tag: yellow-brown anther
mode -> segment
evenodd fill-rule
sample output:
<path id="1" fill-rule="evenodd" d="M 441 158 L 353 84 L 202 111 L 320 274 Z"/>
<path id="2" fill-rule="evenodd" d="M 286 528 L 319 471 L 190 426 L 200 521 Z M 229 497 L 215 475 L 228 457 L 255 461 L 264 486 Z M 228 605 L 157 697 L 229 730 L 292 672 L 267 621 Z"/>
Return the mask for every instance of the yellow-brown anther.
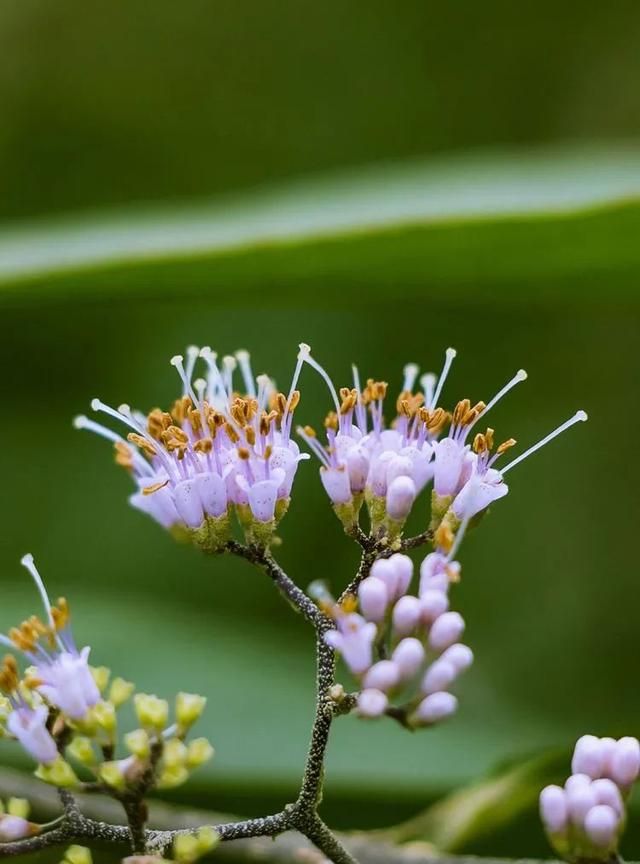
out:
<path id="1" fill-rule="evenodd" d="M 207 437 L 199 439 L 194 445 L 194 449 L 196 452 L 207 453 L 211 452 L 213 445 L 213 440 Z"/>
<path id="2" fill-rule="evenodd" d="M 245 427 L 247 420 L 247 407 L 245 401 L 239 398 L 233 401 L 233 403 L 230 410 L 231 416 L 240 427 Z"/>
<path id="3" fill-rule="evenodd" d="M 70 618 L 70 610 L 66 598 L 61 597 L 57 599 L 57 604 L 51 608 L 51 614 L 56 632 L 60 632 L 62 630 L 68 625 Z"/>
<path id="4" fill-rule="evenodd" d="M 168 484 L 170 480 L 166 480 L 153 484 L 142 489 L 143 495 L 147 496 L 152 494 L 158 491 Z"/>
<path id="5" fill-rule="evenodd" d="M 174 425 L 170 425 L 162 434 L 162 439 L 165 444 L 168 442 L 173 442 L 185 445 L 187 445 L 189 441 L 188 435 L 183 430 L 181 427 Z"/>
<path id="6" fill-rule="evenodd" d="M 499 445 L 496 451 L 497 454 L 501 454 L 505 452 L 516 444 L 516 439 L 510 438 L 503 442 Z"/>
<path id="7" fill-rule="evenodd" d="M 135 445 L 147 455 L 153 457 L 157 455 L 157 452 L 153 445 L 144 437 L 131 431 L 127 436 L 127 440 L 131 443 Z"/>
<path id="8" fill-rule="evenodd" d="M 13 656 L 9 654 L 4 657 L 2 665 L 0 668 L 0 690 L 9 694 L 15 692 L 19 684 L 19 678 L 17 662 Z"/>
<path id="9" fill-rule="evenodd" d="M 484 453 L 487 449 L 487 443 L 485 437 L 482 433 L 477 433 L 473 441 L 472 448 L 475 453 L 478 454 Z"/>
<path id="10" fill-rule="evenodd" d="M 303 430 L 306 435 L 310 437 L 316 438 L 317 436 L 315 431 L 313 427 L 312 427 L 308 425 L 303 427 Z"/>
<path id="11" fill-rule="evenodd" d="M 152 437 L 159 439 L 162 432 L 171 425 L 172 419 L 170 414 L 158 408 L 154 408 L 149 414 L 147 420 L 147 430 Z"/>
<path id="12" fill-rule="evenodd" d="M 378 400 L 384 400 L 386 396 L 388 386 L 387 382 L 377 381 L 376 380 L 369 378 L 363 392 L 363 400 L 365 404 L 369 404 L 371 401 Z"/>
<path id="13" fill-rule="evenodd" d="M 339 426 L 337 413 L 334 411 L 330 411 L 326 416 L 324 422 L 324 428 L 329 429 L 337 430 Z"/>
<path id="14" fill-rule="evenodd" d="M 447 552 L 451 550 L 455 538 L 452 529 L 447 523 L 443 521 L 440 524 L 434 535 L 434 542 L 437 547 Z"/>
<path id="15" fill-rule="evenodd" d="M 347 594 L 341 604 L 341 608 L 344 613 L 348 614 L 352 613 L 356 611 L 358 606 L 358 601 L 356 595 L 352 594 Z"/>
<path id="16" fill-rule="evenodd" d="M 174 402 L 171 411 L 171 415 L 175 423 L 182 423 L 186 418 L 188 409 L 192 407 L 192 399 L 186 395 Z"/>
<path id="17" fill-rule="evenodd" d="M 254 446 L 256 441 L 256 436 L 255 429 L 251 426 L 247 426 L 244 431 L 245 431 L 245 438 L 247 442 L 250 446 Z"/>
<path id="18" fill-rule="evenodd" d="M 273 450 L 272 446 L 268 444 L 265 448 L 263 456 L 266 462 L 267 461 L 271 458 L 271 457 Z"/>
<path id="19" fill-rule="evenodd" d="M 345 415 L 352 411 L 357 403 L 357 395 L 355 392 L 347 391 L 348 394 L 343 400 L 340 407 L 340 414 Z"/>
<path id="20" fill-rule="evenodd" d="M 224 428 L 231 442 L 235 444 L 239 441 L 239 434 L 230 423 L 226 422 L 225 421 Z"/>
<path id="21" fill-rule="evenodd" d="M 452 419 L 451 414 L 443 409 L 438 407 L 438 408 L 431 410 L 423 407 L 419 409 L 419 418 L 425 423 L 430 434 L 435 435 L 439 433 L 446 423 Z"/>
<path id="22" fill-rule="evenodd" d="M 270 398 L 270 408 L 277 412 L 278 416 L 283 415 L 286 409 L 286 405 L 287 401 L 285 394 L 278 392 L 280 393 L 273 394 Z"/>
<path id="23" fill-rule="evenodd" d="M 461 424 L 464 417 L 470 410 L 471 404 L 469 399 L 463 399 L 457 403 L 454 409 L 452 416 L 452 420 L 455 425 Z"/>
<path id="24" fill-rule="evenodd" d="M 198 433 L 202 428 L 202 415 L 200 411 L 192 408 L 188 409 L 188 420 L 194 432 Z"/>
<path id="25" fill-rule="evenodd" d="M 8 634 L 9 638 L 17 648 L 23 651 L 30 651 L 34 648 L 37 641 L 37 636 L 35 636 L 30 628 L 24 626 L 24 622 L 20 627 L 14 627 L 10 629 Z"/>
<path id="26" fill-rule="evenodd" d="M 238 447 L 237 450 L 238 455 L 240 459 L 245 460 L 245 461 L 250 459 L 250 452 L 247 448 L 243 447 Z"/>
<path id="27" fill-rule="evenodd" d="M 260 420 L 260 432 L 264 437 L 270 432 L 271 425 L 279 416 L 277 411 L 272 410 L 268 413 L 263 410 Z"/>
<path id="28" fill-rule="evenodd" d="M 123 441 L 117 441 L 114 443 L 115 463 L 129 470 L 133 469 L 133 453 L 130 447 L 128 447 Z"/>
<path id="29" fill-rule="evenodd" d="M 289 402 L 289 413 L 293 413 L 299 404 L 301 395 L 299 390 L 294 390 L 291 394 Z"/>
<path id="30" fill-rule="evenodd" d="M 399 416 L 403 416 L 411 418 L 417 413 L 424 402 L 424 395 L 420 392 L 414 394 L 409 391 L 402 391 L 398 397 L 396 404 L 397 412 Z"/>

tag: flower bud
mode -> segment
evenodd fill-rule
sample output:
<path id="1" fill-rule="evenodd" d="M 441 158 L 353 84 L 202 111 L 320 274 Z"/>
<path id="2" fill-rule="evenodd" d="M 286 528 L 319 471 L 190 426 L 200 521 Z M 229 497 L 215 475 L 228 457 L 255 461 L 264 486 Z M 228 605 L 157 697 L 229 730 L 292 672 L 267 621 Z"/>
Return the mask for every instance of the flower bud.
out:
<path id="1" fill-rule="evenodd" d="M 123 760 L 104 762 L 99 768 L 99 777 L 106 785 L 120 792 L 126 788 L 126 773 L 131 764 L 131 758 Z"/>
<path id="2" fill-rule="evenodd" d="M 186 764 L 188 756 L 188 750 L 184 742 L 176 738 L 174 738 L 165 743 L 163 750 L 162 758 L 165 766 L 170 769 L 176 768 Z"/>
<path id="3" fill-rule="evenodd" d="M 383 660 L 378 662 L 369 669 L 364 678 L 363 683 L 364 689 L 374 689 L 386 692 L 395 687 L 399 682 L 401 677 L 401 673 L 398 666 L 395 662 L 388 660 Z"/>
<path id="4" fill-rule="evenodd" d="M 573 790 L 583 786 L 590 786 L 592 782 L 591 778 L 585 774 L 573 774 L 566 780 L 564 788 L 568 792 L 572 792 Z"/>
<path id="5" fill-rule="evenodd" d="M 173 844 L 173 857 L 178 864 L 190 864 L 198 858 L 200 853 L 199 848 L 198 841 L 195 834 L 178 834 L 175 838 Z"/>
<path id="6" fill-rule="evenodd" d="M 584 829 L 587 836 L 592 843 L 599 848 L 605 849 L 614 845 L 616 841 L 619 824 L 619 819 L 615 811 L 608 805 L 600 804 L 591 808 L 586 814 L 584 820 Z"/>
<path id="7" fill-rule="evenodd" d="M 408 590 L 413 574 L 413 563 L 410 557 L 401 553 L 395 553 L 388 559 L 394 568 L 396 576 L 396 593 L 397 597 L 404 595 Z"/>
<path id="8" fill-rule="evenodd" d="M 15 797 L 11 797 L 7 803 L 7 814 L 9 815 L 18 817 L 24 819 L 28 818 L 30 811 L 30 805 L 27 799 Z"/>
<path id="9" fill-rule="evenodd" d="M 452 663 L 439 659 L 433 663 L 427 671 L 423 679 L 421 688 L 423 693 L 427 695 L 448 689 L 455 680 L 457 676 L 457 670 Z"/>
<path id="10" fill-rule="evenodd" d="M 179 725 L 184 729 L 188 729 L 199 719 L 203 712 L 207 701 L 206 697 L 195 694 L 180 692 L 176 698 L 176 717 Z"/>
<path id="11" fill-rule="evenodd" d="M 396 600 L 403 592 L 398 592 L 398 573 L 395 566 L 390 559 L 379 558 L 374 561 L 369 575 L 382 581 L 385 585 L 387 589 L 388 599 L 392 602 Z"/>
<path id="12" fill-rule="evenodd" d="M 357 701 L 357 709 L 359 716 L 367 718 L 376 718 L 383 715 L 388 705 L 388 698 L 384 693 L 376 689 L 365 689 L 359 695 Z"/>
<path id="13" fill-rule="evenodd" d="M 98 690 L 102 693 L 106 690 L 109 680 L 112 671 L 108 668 L 103 666 L 101 667 L 91 667 L 90 671 Z"/>
<path id="14" fill-rule="evenodd" d="M 40 764 L 34 775 L 48 784 L 61 788 L 73 788 L 79 783 L 78 779 L 69 763 L 65 761 L 61 755 L 56 760 L 46 765 Z"/>
<path id="15" fill-rule="evenodd" d="M 379 623 L 384 619 L 389 601 L 387 588 L 384 582 L 380 579 L 374 576 L 368 576 L 360 585 L 358 591 L 358 597 L 362 614 L 368 621 Z"/>
<path id="16" fill-rule="evenodd" d="M 26 818 L 16 815 L 7 814 L 9 815 L 0 815 L 0 843 L 6 843 L 20 840 L 38 833 L 38 827 L 26 820 Z"/>
<path id="17" fill-rule="evenodd" d="M 577 742 L 574 751 L 572 762 L 572 770 L 574 774 L 585 774 L 595 780 L 602 775 L 604 754 L 600 741 L 596 736 L 590 735 L 583 735 Z"/>
<path id="18" fill-rule="evenodd" d="M 394 479 L 389 486 L 386 495 L 386 507 L 388 516 L 395 521 L 401 522 L 405 520 L 410 512 L 416 497 L 416 488 L 414 482 L 410 477 L 402 475 Z"/>
<path id="19" fill-rule="evenodd" d="M 568 790 L 565 786 L 569 813 L 572 820 L 575 824 L 579 825 L 583 824 L 586 815 L 589 810 L 597 804 L 597 797 L 590 784 L 572 786 Z"/>
<path id="20" fill-rule="evenodd" d="M 474 657 L 472 650 L 467 646 L 460 643 L 456 643 L 445 650 L 440 659 L 452 664 L 459 673 L 464 671 L 472 665 Z"/>
<path id="21" fill-rule="evenodd" d="M 441 615 L 446 612 L 449 606 L 449 601 L 447 595 L 441 590 L 430 588 L 421 594 L 420 600 L 422 621 L 429 626 Z"/>
<path id="22" fill-rule="evenodd" d="M 160 731 L 167 725 L 169 709 L 168 702 L 153 695 L 143 694 L 136 694 L 134 698 L 134 704 L 137 716 L 139 721 L 142 726 L 151 728 Z"/>
<path id="23" fill-rule="evenodd" d="M 66 750 L 67 754 L 75 759 L 82 764 L 87 766 L 95 764 L 96 760 L 96 755 L 91 740 L 87 737 L 78 735 L 73 738 Z"/>
<path id="24" fill-rule="evenodd" d="M 189 773 L 186 767 L 182 765 L 178 765 L 173 767 L 165 766 L 158 778 L 157 783 L 157 788 L 162 790 L 171 789 L 178 787 L 187 781 L 189 777 Z"/>
<path id="25" fill-rule="evenodd" d="M 187 748 L 187 766 L 191 769 L 196 768 L 204 764 L 215 756 L 214 748 L 206 738 L 201 737 L 190 742 Z"/>
<path id="26" fill-rule="evenodd" d="M 410 719 L 411 724 L 416 726 L 429 725 L 436 723 L 455 713 L 458 703 L 456 698 L 452 694 L 445 692 L 437 692 L 427 696 L 418 706 L 416 710 Z"/>
<path id="27" fill-rule="evenodd" d="M 544 788 L 541 793 L 539 801 L 540 815 L 545 828 L 550 835 L 562 833 L 567 828 L 569 819 L 567 802 L 565 790 L 556 785 L 551 785 Z"/>
<path id="28" fill-rule="evenodd" d="M 616 744 L 615 750 L 611 758 L 611 778 L 614 782 L 623 787 L 627 787 L 634 783 L 637 778 L 640 771 L 640 745 L 637 739 L 632 737 L 622 737 Z"/>
<path id="29" fill-rule="evenodd" d="M 135 689 L 135 685 L 132 683 L 127 681 L 120 677 L 116 677 L 113 681 L 109 690 L 109 701 L 117 708 L 124 704 L 132 695 Z"/>
<path id="30" fill-rule="evenodd" d="M 90 850 L 86 847 L 78 845 L 71 845 L 65 852 L 63 864 L 92 864 L 92 856 Z"/>
<path id="31" fill-rule="evenodd" d="M 115 707 L 111 702 L 98 702 L 91 710 L 93 720 L 97 723 L 100 728 L 109 733 L 115 732 L 117 721 Z"/>
<path id="32" fill-rule="evenodd" d="M 406 595 L 398 600 L 394 607 L 392 615 L 393 628 L 395 635 L 402 637 L 408 635 L 414 631 L 420 622 L 422 611 L 421 601 L 417 597 Z"/>
<path id="33" fill-rule="evenodd" d="M 419 640 L 413 637 L 409 637 L 402 640 L 395 649 L 392 655 L 392 660 L 398 667 L 403 680 L 407 680 L 413 677 L 417 673 L 425 659 L 425 651 L 423 646 Z"/>
<path id="34" fill-rule="evenodd" d="M 127 733 L 124 737 L 124 741 L 125 745 L 131 754 L 144 761 L 150 756 L 150 742 L 148 734 L 144 729 L 138 729 Z"/>
<path id="35" fill-rule="evenodd" d="M 199 854 L 203 855 L 213 850 L 220 842 L 220 835 L 211 826 L 204 826 L 197 831 L 196 836 L 198 846 Z"/>
<path id="36" fill-rule="evenodd" d="M 597 804 L 605 804 L 612 808 L 620 817 L 624 813 L 624 805 L 620 791 L 615 782 L 608 778 L 602 778 L 593 781 L 591 785 L 596 796 Z"/>
<path id="37" fill-rule="evenodd" d="M 438 651 L 442 651 L 458 641 L 465 629 L 465 624 L 461 615 L 456 612 L 447 612 L 437 618 L 432 627 L 429 634 L 429 644 L 432 649 Z"/>

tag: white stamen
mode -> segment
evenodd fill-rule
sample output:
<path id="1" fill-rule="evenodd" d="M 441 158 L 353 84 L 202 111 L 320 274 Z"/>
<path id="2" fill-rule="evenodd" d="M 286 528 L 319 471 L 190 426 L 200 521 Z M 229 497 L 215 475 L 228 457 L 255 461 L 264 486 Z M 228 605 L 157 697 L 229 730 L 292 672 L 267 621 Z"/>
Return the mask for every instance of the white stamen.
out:
<path id="1" fill-rule="evenodd" d="M 73 423 L 74 428 L 81 430 L 86 430 L 92 432 L 105 439 L 114 443 L 121 443 L 126 445 L 130 450 L 137 468 L 142 473 L 148 474 L 153 473 L 148 462 L 133 448 L 131 448 L 124 438 L 107 427 L 93 421 L 88 418 L 84 415 L 80 415 L 74 418 Z"/>
<path id="2" fill-rule="evenodd" d="M 176 355 L 171 358 L 170 362 L 176 369 L 183 384 L 183 395 L 188 395 L 196 405 L 197 403 L 197 398 L 191 383 L 191 377 L 184 368 L 182 355 Z"/>
<path id="3" fill-rule="evenodd" d="M 326 371 L 310 354 L 311 348 L 306 344 L 301 342 L 298 358 L 307 363 L 318 372 L 325 381 L 328 387 L 334 403 L 338 416 L 340 413 L 340 400 L 330 377 Z"/>
<path id="4" fill-rule="evenodd" d="M 233 392 L 233 373 L 238 365 L 234 356 L 227 355 L 222 358 L 222 364 L 223 370 L 222 375 L 224 383 L 224 387 L 227 395 L 230 398 Z"/>
<path id="5" fill-rule="evenodd" d="M 235 352 L 235 356 L 238 362 L 244 382 L 247 395 L 252 398 L 256 398 L 255 382 L 250 362 L 250 355 L 248 351 L 244 350 L 239 350 Z"/>
<path id="6" fill-rule="evenodd" d="M 217 365 L 217 354 L 212 351 L 210 347 L 206 346 L 200 350 L 200 357 L 205 360 L 208 368 L 208 400 L 211 404 L 215 404 L 218 400 L 226 399 L 226 394 L 225 385 Z"/>
<path id="7" fill-rule="evenodd" d="M 305 442 L 325 467 L 329 468 L 330 464 L 329 457 L 320 443 L 316 438 L 307 434 L 302 426 L 296 427 L 296 432 Z"/>
<path id="8" fill-rule="evenodd" d="M 503 475 L 529 456 L 566 430 L 578 422 L 585 422 L 588 418 L 586 411 L 580 410 L 573 417 L 566 421 L 538 442 L 516 458 L 504 468 L 500 469 L 500 473 Z"/>
<path id="9" fill-rule="evenodd" d="M 463 538 L 471 517 L 466 517 L 462 522 L 457 531 L 454 542 L 447 556 L 447 561 L 451 562 L 454 558 L 462 542 Z"/>
<path id="10" fill-rule="evenodd" d="M 297 356 L 297 360 L 292 379 L 292 381 L 287 399 L 285 409 L 283 413 L 282 423 L 281 423 L 283 430 L 286 430 L 286 423 L 289 413 L 290 406 L 293 394 L 296 388 L 305 358 L 302 354 L 302 349 Z"/>
<path id="11" fill-rule="evenodd" d="M 435 374 L 431 373 L 427 373 L 420 377 L 420 383 L 425 395 L 425 404 L 427 408 L 433 408 L 433 398 L 437 379 Z"/>
<path id="12" fill-rule="evenodd" d="M 257 399 L 258 403 L 259 411 L 265 410 L 268 403 L 269 397 L 274 388 L 273 382 L 269 376 L 265 374 L 257 375 L 258 391 Z"/>
<path id="13" fill-rule="evenodd" d="M 33 555 L 30 552 L 22 557 L 20 562 L 27 570 L 30 574 L 40 595 L 45 610 L 49 625 L 55 630 L 55 626 L 51 609 L 52 605 L 42 579 L 35 565 Z"/>
<path id="14" fill-rule="evenodd" d="M 450 347 L 445 350 L 445 360 L 441 374 L 440 374 L 435 392 L 433 396 L 433 401 L 429 408 L 435 408 L 442 392 L 443 387 L 451 367 L 453 360 L 457 354 L 456 350 Z"/>
<path id="15" fill-rule="evenodd" d="M 192 379 L 196 362 L 199 356 L 200 350 L 197 346 L 187 346 L 186 352 L 187 356 L 187 361 L 185 369 L 186 375 L 189 381 Z"/>
<path id="16" fill-rule="evenodd" d="M 490 401 L 483 410 L 467 428 L 467 432 L 507 393 L 519 383 L 525 381 L 528 377 L 527 373 L 524 369 L 520 369 L 514 376 Z"/>
<path id="17" fill-rule="evenodd" d="M 403 392 L 407 391 L 412 392 L 419 372 L 419 366 L 414 363 L 409 363 L 405 365 L 403 372 L 404 374 L 404 379 L 402 389 Z"/>

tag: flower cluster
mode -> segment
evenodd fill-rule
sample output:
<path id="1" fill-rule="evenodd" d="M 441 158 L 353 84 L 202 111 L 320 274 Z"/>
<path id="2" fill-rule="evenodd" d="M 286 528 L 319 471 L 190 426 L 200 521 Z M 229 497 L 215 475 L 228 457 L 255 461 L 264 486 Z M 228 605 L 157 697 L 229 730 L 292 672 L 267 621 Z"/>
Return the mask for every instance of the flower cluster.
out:
<path id="1" fill-rule="evenodd" d="M 494 430 L 490 428 L 470 438 L 471 432 L 505 394 L 528 376 L 522 369 L 487 403 L 461 399 L 450 412 L 438 404 L 456 352 L 451 347 L 446 351 L 444 367 L 439 376 L 429 373 L 420 378 L 421 390 L 415 390 L 420 368 L 412 363 L 405 366 L 403 384 L 395 405 L 395 415 L 386 426 L 384 412 L 388 386 L 386 382 L 369 379 L 362 388 L 357 368 L 353 366 L 353 386 L 336 390 L 327 372 L 311 355 L 309 346 L 302 344 L 298 358 L 315 368 L 328 385 L 335 408 L 325 418 L 327 446 L 322 446 L 313 427 L 299 427 L 297 431 L 321 462 L 321 480 L 338 516 L 347 529 L 355 524 L 364 501 L 367 505 L 373 534 L 385 533 L 392 538 L 400 532 L 418 494 L 432 481 L 432 525 L 434 529 L 445 517 L 454 531 L 466 519 L 470 519 L 485 511 L 489 504 L 509 493 L 503 476 L 517 464 L 573 424 L 587 419 L 586 413 L 580 410 L 571 418 L 500 470 L 494 467 L 497 460 L 516 443 L 511 437 L 494 448 Z"/>
<path id="2" fill-rule="evenodd" d="M 408 556 L 397 553 L 387 558 L 377 558 L 371 569 L 371 573 L 359 586 L 356 597 L 350 594 L 344 603 L 329 607 L 337 627 L 325 633 L 325 641 L 340 654 L 361 688 L 357 698 L 357 709 L 360 716 L 371 718 L 389 714 L 411 728 L 434 724 L 455 712 L 458 700 L 449 691 L 459 675 L 472 664 L 472 650 L 460 642 L 465 625 L 460 613 L 449 611 L 449 581 L 459 579 L 460 565 L 453 558 L 454 548 L 447 555 L 440 551 L 429 554 L 421 564 L 419 587 L 416 595 L 409 593 L 414 566 Z"/>
<path id="3" fill-rule="evenodd" d="M 116 761 L 118 711 L 134 694 L 134 684 L 121 678 L 111 678 L 110 669 L 89 667 L 89 647 L 77 650 L 70 625 L 69 605 L 62 598 L 53 606 L 31 555 L 21 559 L 37 586 L 45 608 L 45 620 L 32 616 L 0 637 L 0 643 L 14 651 L 5 657 L 0 669 L 0 735 L 16 739 L 39 765 L 36 774 L 44 781 L 60 787 L 76 787 L 82 785 L 76 770 L 111 790 L 124 791 L 129 787 L 167 788 L 182 784 L 192 771 L 212 757 L 213 749 L 205 738 L 196 739 L 187 744 L 185 739 L 204 709 L 207 700 L 195 694 L 179 693 L 176 699 L 174 722 L 169 722 L 169 703 L 152 695 L 136 694 L 133 703 L 141 727 L 123 737 L 129 756 Z M 30 665 L 21 673 L 14 653 L 22 654 Z"/>
<path id="4" fill-rule="evenodd" d="M 182 382 L 182 394 L 168 413 L 156 407 L 147 416 L 122 404 L 117 410 L 94 398 L 92 408 L 115 419 L 129 429 L 126 438 L 82 415 L 75 419 L 75 427 L 95 432 L 114 443 L 116 461 L 130 472 L 138 488 L 129 501 L 166 528 L 184 534 L 208 552 L 221 548 L 230 537 L 230 513 L 233 508 L 250 540 L 266 544 L 287 509 L 299 460 L 307 458 L 290 436 L 293 414 L 301 398 L 296 386 L 303 360 L 298 361 L 288 395 L 277 391 L 272 380 L 266 375 L 253 376 L 248 352 L 240 351 L 217 362 L 217 355 L 208 348 L 189 347 L 185 358 L 176 355 L 171 361 Z M 234 387 L 234 371 L 239 365 L 245 393 L 238 393 Z M 205 377 L 193 379 L 198 358 L 206 365 Z"/>
<path id="5" fill-rule="evenodd" d="M 640 771 L 640 744 L 636 738 L 625 737 L 618 740 L 585 735 L 576 744 L 572 762 L 572 773 L 563 787 L 552 785 L 542 790 L 540 797 L 540 813 L 546 832 L 555 851 L 566 860 L 610 860 L 616 851 L 626 823 L 626 802 Z"/>

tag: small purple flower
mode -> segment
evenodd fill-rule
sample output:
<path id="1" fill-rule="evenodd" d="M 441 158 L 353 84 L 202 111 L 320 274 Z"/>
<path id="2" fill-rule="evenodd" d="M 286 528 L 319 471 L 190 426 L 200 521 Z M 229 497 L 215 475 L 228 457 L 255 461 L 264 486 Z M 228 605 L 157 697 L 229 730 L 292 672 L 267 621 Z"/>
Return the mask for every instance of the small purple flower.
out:
<path id="1" fill-rule="evenodd" d="M 14 710 L 10 713 L 7 723 L 8 730 L 19 742 L 25 751 L 36 761 L 45 765 L 53 763 L 58 758 L 58 750 L 54 740 L 46 726 L 49 714 L 48 708 L 43 705 L 33 709 L 24 702 L 20 702 L 17 697 L 14 697 Z"/>
<path id="2" fill-rule="evenodd" d="M 324 637 L 327 644 L 341 654 L 350 670 L 354 675 L 359 676 L 369 669 L 372 663 L 372 649 L 377 630 L 375 624 L 367 621 L 355 612 L 337 615 L 337 629 L 328 631 Z"/>
<path id="3" fill-rule="evenodd" d="M 63 598 L 56 607 L 51 604 L 43 582 L 33 560 L 33 555 L 24 555 L 21 562 L 31 575 L 42 599 L 46 615 L 46 624 L 35 616 L 26 620 L 20 627 L 12 629 L 8 636 L 0 635 L 0 643 L 14 650 L 19 650 L 35 668 L 32 686 L 44 699 L 74 720 L 81 720 L 100 699 L 100 694 L 92 675 L 88 662 L 90 647 L 77 650 L 69 622 L 69 609 Z M 42 643 L 42 637 L 46 637 L 46 648 Z"/>
<path id="4" fill-rule="evenodd" d="M 21 816 L 13 815 L 9 813 L 0 815 L 0 843 L 4 843 L 11 842 L 29 837 L 38 832 L 38 827 Z"/>
<path id="5" fill-rule="evenodd" d="M 199 533 L 193 538 L 204 546 L 215 545 L 216 537 L 228 538 L 228 509 L 235 505 L 241 521 L 273 526 L 286 510 L 298 464 L 307 457 L 290 437 L 293 413 L 301 397 L 296 387 L 303 361 L 298 359 L 288 397 L 276 391 L 272 381 L 265 375 L 254 378 L 248 353 L 240 350 L 234 357 L 223 357 L 220 364 L 211 349 L 190 346 L 185 358 L 177 354 L 171 361 L 182 381 L 182 394 L 168 413 L 156 408 L 146 416 L 123 405 L 116 410 L 95 398 L 92 403 L 93 410 L 109 415 L 129 429 L 126 439 L 104 426 L 82 416 L 76 418 L 75 427 L 95 432 L 114 443 L 117 462 L 129 470 L 138 488 L 129 503 L 151 516 L 166 529 L 182 527 L 198 533 L 205 525 L 213 535 L 208 539 Z M 241 372 L 245 394 L 241 397 L 234 388 L 234 372 L 238 366 Z M 199 357 L 206 366 L 205 377 L 193 379 Z"/>

